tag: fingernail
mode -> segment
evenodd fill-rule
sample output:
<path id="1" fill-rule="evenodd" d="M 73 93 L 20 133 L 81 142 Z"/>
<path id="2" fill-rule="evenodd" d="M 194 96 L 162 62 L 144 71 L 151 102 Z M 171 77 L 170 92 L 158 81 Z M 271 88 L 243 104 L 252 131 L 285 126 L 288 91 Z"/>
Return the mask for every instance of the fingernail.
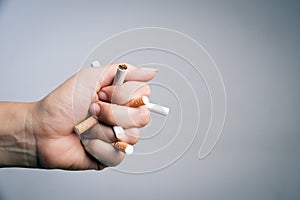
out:
<path id="1" fill-rule="evenodd" d="M 101 111 L 100 105 L 96 103 L 92 103 L 90 106 L 90 113 L 94 115 L 99 116 L 100 114 L 100 109 Z"/>
<path id="2" fill-rule="evenodd" d="M 97 94 L 99 95 L 99 99 L 105 101 L 109 100 L 108 99 L 108 97 L 106 93 L 102 91 L 101 91 Z"/>

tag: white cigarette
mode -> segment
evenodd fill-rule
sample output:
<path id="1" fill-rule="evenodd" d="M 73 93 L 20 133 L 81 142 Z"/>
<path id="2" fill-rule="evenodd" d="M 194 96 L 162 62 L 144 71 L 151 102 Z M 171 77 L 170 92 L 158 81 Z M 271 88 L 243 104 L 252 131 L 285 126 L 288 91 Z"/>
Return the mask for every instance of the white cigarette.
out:
<path id="1" fill-rule="evenodd" d="M 146 103 L 146 107 L 150 110 L 149 111 L 159 114 L 166 116 L 167 116 L 169 112 L 169 108 L 156 104 L 150 103 L 150 101 L 147 105 Z"/>
<path id="2" fill-rule="evenodd" d="M 127 71 L 127 67 L 124 63 L 123 65 L 119 65 L 119 66 L 116 73 L 115 77 L 113 81 L 113 85 L 122 85 L 124 82 L 126 75 Z"/>
<path id="3" fill-rule="evenodd" d="M 97 120 L 92 116 L 89 117 L 89 118 L 85 120 L 78 124 L 74 127 L 74 131 L 79 135 L 80 135 L 91 128 L 96 124 L 97 124 Z M 124 81 L 126 76 L 127 70 L 127 66 L 125 65 L 119 65 L 116 75 L 113 82 L 113 85 L 119 85 L 123 84 Z M 117 126 L 113 128 L 115 132 L 116 137 L 119 138 L 120 136 L 120 138 L 124 137 L 124 135 L 125 133 L 123 128 L 119 126 Z M 99 67 L 100 65 L 99 60 L 98 62 L 97 60 L 92 62 L 91 67 Z"/>
<path id="4" fill-rule="evenodd" d="M 167 116 L 169 112 L 169 108 L 156 104 L 154 104 L 149 102 L 149 98 L 146 96 L 142 96 L 142 97 L 129 101 L 128 105 L 131 107 L 138 107 L 144 105 L 149 109 L 149 111 L 166 116 Z"/>
<path id="5" fill-rule="evenodd" d="M 125 137 L 125 133 L 124 129 L 120 126 L 113 126 L 113 130 L 115 134 L 116 138 L 120 139 Z"/>
<path id="6" fill-rule="evenodd" d="M 127 71 L 127 67 L 124 63 L 123 65 L 119 65 L 115 76 L 113 81 L 113 85 L 122 85 L 125 79 Z M 124 137 L 125 136 L 125 132 L 123 128 L 120 126 L 114 126 L 113 128 L 116 138 L 120 139 Z"/>
<path id="7" fill-rule="evenodd" d="M 128 155 L 132 154 L 134 150 L 134 147 L 131 145 L 124 142 L 118 141 L 111 144 L 117 149 L 127 154 Z"/>

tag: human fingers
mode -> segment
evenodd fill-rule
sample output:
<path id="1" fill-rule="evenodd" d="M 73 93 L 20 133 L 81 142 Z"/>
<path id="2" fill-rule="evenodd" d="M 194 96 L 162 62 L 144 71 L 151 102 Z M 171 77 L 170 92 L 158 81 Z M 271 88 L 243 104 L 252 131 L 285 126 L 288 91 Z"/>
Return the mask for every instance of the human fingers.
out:
<path id="1" fill-rule="evenodd" d="M 121 105 L 125 105 L 129 100 L 142 96 L 150 96 L 151 92 L 150 86 L 144 82 L 128 81 L 130 82 L 126 82 L 122 85 L 118 86 L 108 86 L 101 89 L 98 94 L 100 100 L 115 103 Z"/>
<path id="2" fill-rule="evenodd" d="M 149 110 L 145 107 L 147 106 L 142 106 L 135 108 L 108 103 L 100 101 L 96 103 L 101 107 L 101 111 L 99 115 L 97 116 L 98 120 L 108 125 L 115 126 L 113 125 L 118 125 L 124 128 L 130 128 L 137 127 L 139 128 L 144 126 L 147 125 L 150 119 L 150 115 Z"/>
<path id="3" fill-rule="evenodd" d="M 125 78 L 125 82 L 128 81 L 137 81 L 146 82 L 152 80 L 155 76 L 158 71 L 158 69 L 152 68 L 142 68 L 126 63 L 116 63 L 118 64 L 113 64 L 106 66 L 97 68 L 93 68 L 91 69 L 95 69 L 100 72 L 98 84 L 99 88 L 104 87 L 111 84 L 112 83 L 115 76 L 117 70 L 120 65 L 126 65 L 127 67 L 127 73 Z M 98 70 L 102 68 L 102 72 Z"/>
<path id="4" fill-rule="evenodd" d="M 123 64 L 125 63 L 116 63 L 110 65 L 98 67 L 88 68 L 80 71 L 73 77 L 76 81 L 76 85 L 75 89 L 77 88 L 79 92 L 79 94 L 82 94 L 81 90 L 88 91 L 92 94 L 96 91 L 97 91 L 102 87 L 104 87 L 111 84 L 112 83 L 119 65 Z M 126 64 L 127 68 L 127 72 L 129 72 L 133 70 L 138 69 L 138 67 L 127 63 L 124 64 Z"/>
<path id="5" fill-rule="evenodd" d="M 121 163 L 125 156 L 125 153 L 116 149 L 110 144 L 98 139 L 83 139 L 82 142 L 86 151 L 93 156 L 97 160 L 105 165 L 110 167 L 115 166 Z"/>
<path id="6" fill-rule="evenodd" d="M 108 143 L 116 142 L 118 140 L 117 139 L 113 131 L 112 127 L 100 123 L 98 124 L 97 124 L 91 129 L 85 133 L 81 135 L 81 139 L 98 139 Z M 124 129 L 125 134 L 118 138 L 119 141 L 125 142 L 132 145 L 136 143 L 139 140 L 140 132 L 138 128 L 127 128 L 129 129 Z"/>
<path id="7" fill-rule="evenodd" d="M 126 75 L 125 81 L 137 81 L 146 82 L 152 80 L 155 76 L 158 71 L 158 69 L 154 68 L 140 68 L 136 67 L 138 68 L 132 68 L 132 70 L 129 70 Z"/>

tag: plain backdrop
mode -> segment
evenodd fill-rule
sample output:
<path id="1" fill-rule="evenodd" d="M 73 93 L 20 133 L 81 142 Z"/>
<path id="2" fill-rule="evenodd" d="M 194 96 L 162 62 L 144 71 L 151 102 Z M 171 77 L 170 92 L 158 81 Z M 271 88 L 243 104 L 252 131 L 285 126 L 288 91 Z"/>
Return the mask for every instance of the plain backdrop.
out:
<path id="1" fill-rule="evenodd" d="M 2 1 L 0 7 L 0 101 L 35 101 L 41 99 L 79 69 L 83 60 L 98 43 L 117 33 L 134 28 L 154 26 L 173 29 L 187 34 L 203 45 L 213 58 L 220 70 L 226 87 L 228 112 L 224 129 L 219 142 L 213 152 L 204 160 L 198 160 L 198 153 L 201 137 L 197 137 L 193 144 L 183 156 L 172 165 L 156 172 L 136 175 L 123 173 L 110 169 L 99 172 L 94 171 L 72 172 L 57 170 L 42 170 L 13 168 L 9 169 L 0 169 L 0 200 L 29 199 L 34 200 L 73 199 L 200 199 L 300 199 L 300 105 L 300 68 L 299 64 L 300 52 L 300 5 L 299 1 L 185 1 L 26 1 Z"/>

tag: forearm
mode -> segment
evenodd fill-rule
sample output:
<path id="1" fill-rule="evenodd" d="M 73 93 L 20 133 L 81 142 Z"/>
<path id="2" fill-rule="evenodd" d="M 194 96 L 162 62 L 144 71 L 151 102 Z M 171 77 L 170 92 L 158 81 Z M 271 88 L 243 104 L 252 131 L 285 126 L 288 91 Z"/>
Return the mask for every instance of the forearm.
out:
<path id="1" fill-rule="evenodd" d="M 0 163 L 0 167 L 37 167 L 37 157 L 35 140 L 32 128 L 34 123 L 32 119 L 31 113 L 34 103 L 20 103 L 0 102 Z"/>

